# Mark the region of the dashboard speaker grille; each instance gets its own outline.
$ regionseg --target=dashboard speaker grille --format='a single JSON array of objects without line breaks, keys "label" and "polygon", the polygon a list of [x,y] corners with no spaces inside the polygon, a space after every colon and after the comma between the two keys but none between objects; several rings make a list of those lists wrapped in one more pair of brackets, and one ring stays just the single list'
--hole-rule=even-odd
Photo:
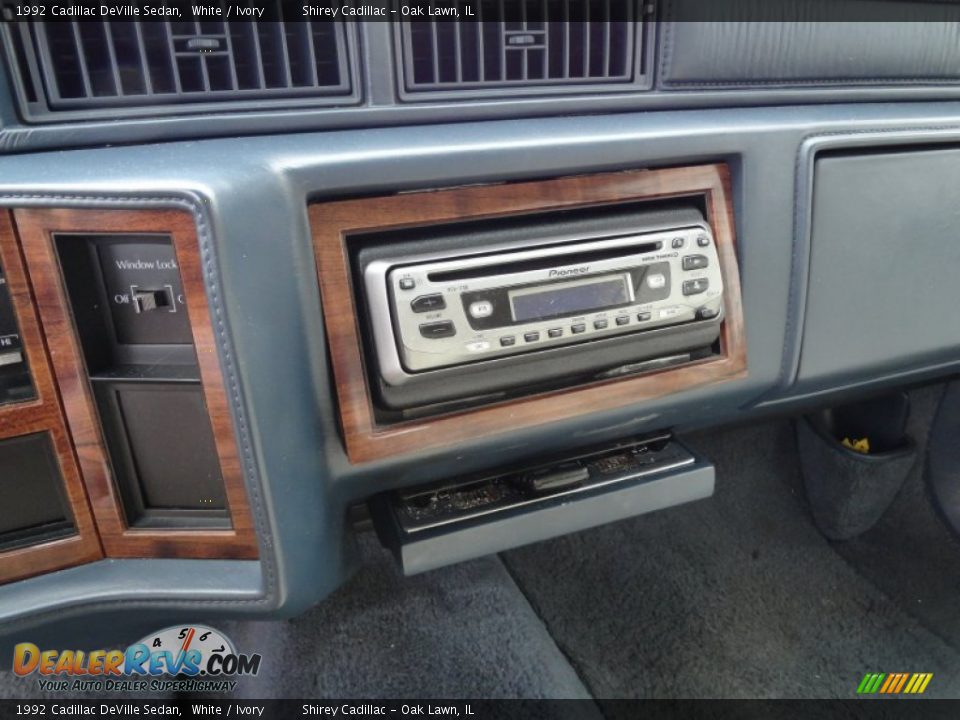
[{"label": "dashboard speaker grille", "polygon": [[24,88],[43,86],[47,108],[53,111],[169,104],[350,96],[352,75],[346,30],[342,22],[308,22],[283,19],[281,2],[277,1],[272,21],[97,21],[32,23],[14,43],[23,48],[19,64]]},{"label": "dashboard speaker grille", "polygon": [[410,92],[496,88],[622,83],[632,83],[636,78],[636,59],[641,51],[643,22],[639,20],[634,2],[618,0],[462,0],[457,4],[461,18],[473,18],[476,22],[455,22],[450,20],[406,21],[401,24],[405,88]]}]

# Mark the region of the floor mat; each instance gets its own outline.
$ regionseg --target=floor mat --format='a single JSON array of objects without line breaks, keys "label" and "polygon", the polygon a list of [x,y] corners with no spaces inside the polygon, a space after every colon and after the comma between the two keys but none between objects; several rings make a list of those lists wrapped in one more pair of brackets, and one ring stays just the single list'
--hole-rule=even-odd
[{"label": "floor mat", "polygon": [[784,421],[690,437],[688,443],[716,464],[718,481],[715,498],[505,553],[507,566],[593,694],[602,698],[831,697],[850,698],[865,672],[934,672],[927,695],[960,697],[960,655],[894,603],[839,556],[811,524],[802,496],[792,426]]},{"label": "floor mat", "polygon": [[259,677],[241,681],[234,697],[433,698],[589,698],[588,692],[496,556],[409,578],[401,577],[388,553],[379,547],[371,534],[361,537],[364,565],[356,577],[321,605],[300,618],[280,623],[222,623],[218,625],[241,647],[254,649],[265,656]]}]

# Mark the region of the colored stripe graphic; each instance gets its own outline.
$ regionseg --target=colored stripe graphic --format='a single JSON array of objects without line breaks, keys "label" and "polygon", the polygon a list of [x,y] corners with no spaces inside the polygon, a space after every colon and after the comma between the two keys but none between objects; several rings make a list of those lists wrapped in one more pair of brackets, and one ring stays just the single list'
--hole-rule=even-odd
[{"label": "colored stripe graphic", "polygon": [[877,692],[882,681],[885,677],[885,674],[879,673],[867,673],[864,677],[859,686],[857,692],[860,694],[871,694]]},{"label": "colored stripe graphic", "polygon": [[933,673],[866,673],[857,687],[857,694],[923,694],[933,677]]},{"label": "colored stripe graphic", "polygon": [[886,680],[882,686],[879,692],[882,694],[886,694],[892,691],[892,690],[896,685],[901,675],[897,673],[893,673],[888,675]]}]

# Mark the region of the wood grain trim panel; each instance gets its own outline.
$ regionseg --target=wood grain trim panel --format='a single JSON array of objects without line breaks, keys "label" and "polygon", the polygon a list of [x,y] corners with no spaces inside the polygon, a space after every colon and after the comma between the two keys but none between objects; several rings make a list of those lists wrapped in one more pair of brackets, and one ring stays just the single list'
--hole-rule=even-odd
[{"label": "wood grain trim panel", "polygon": [[[105,553],[109,557],[150,557],[251,559],[258,557],[257,539],[248,502],[237,445],[203,280],[199,246],[193,216],[182,210],[154,210],[18,209],[13,211],[44,331],[50,340],[52,363]],[[53,241],[54,234],[162,234],[171,236],[179,264],[205,397],[213,431],[232,522],[230,530],[141,529],[128,527],[115,487],[80,343],[73,321]]]},{"label": "wood grain trim panel", "polygon": [[100,559],[103,555],[87,496],[81,478],[73,446],[70,440],[45,345],[24,270],[17,240],[9,212],[4,210],[0,214],[0,264],[3,268],[36,393],[36,400],[0,405],[0,440],[36,433],[47,433],[55,450],[67,500],[76,530],[74,535],[0,553],[0,583],[7,582]]},{"label": "wood grain trim panel", "polygon": [[[746,346],[728,167],[721,164],[601,174],[551,180],[465,188],[311,204],[309,213],[329,348],[339,402],[341,426],[348,457],[356,464],[419,450],[447,447],[461,442],[638,403],[691,388],[744,378],[747,372]],[[705,197],[708,219],[714,231],[725,284],[725,318],[721,332],[721,355],[681,367],[540,394],[446,415],[382,426],[375,419],[363,358],[347,245],[352,234],[545,211],[644,200],[656,200],[688,196]]]}]

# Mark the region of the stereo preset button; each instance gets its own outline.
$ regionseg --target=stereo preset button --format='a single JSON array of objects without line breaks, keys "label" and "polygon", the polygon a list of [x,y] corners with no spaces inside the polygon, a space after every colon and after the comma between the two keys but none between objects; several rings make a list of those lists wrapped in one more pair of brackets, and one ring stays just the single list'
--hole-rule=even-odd
[{"label": "stereo preset button", "polygon": [[699,294],[705,292],[709,286],[709,281],[705,278],[689,280],[683,281],[682,289],[682,293],[686,296]]},{"label": "stereo preset button", "polygon": [[682,237],[677,237],[672,240],[672,249],[678,249],[683,247],[685,243],[685,239]]},{"label": "stereo preset button", "polygon": [[623,315],[616,317],[616,324],[619,326],[627,325],[630,320],[629,316]]},{"label": "stereo preset button", "polygon": [[647,276],[646,281],[647,286],[652,289],[659,289],[664,287],[666,283],[666,279],[664,275],[660,273],[656,273]]},{"label": "stereo preset button", "polygon": [[593,324],[594,328],[598,330],[605,329],[608,327],[608,321],[605,319],[599,319],[595,320]]},{"label": "stereo preset button", "polygon": [[577,323],[572,325],[570,329],[573,334],[579,334],[585,332],[586,328],[585,323]]},{"label": "stereo preset button", "polygon": [[486,341],[476,341],[465,344],[465,348],[470,352],[480,352],[488,350],[490,347],[490,343]]},{"label": "stereo preset button", "polygon": [[534,342],[539,340],[540,336],[540,332],[528,332],[523,335],[525,342]]},{"label": "stereo preset button", "polygon": [[417,297],[411,303],[412,310],[416,313],[420,313],[444,309],[446,306],[444,297],[440,294],[431,294]]},{"label": "stereo preset button", "polygon": [[697,245],[701,247],[706,247],[710,245],[710,238],[704,235],[702,235],[697,237]]},{"label": "stereo preset button", "polygon": [[516,338],[513,336],[505,336],[500,338],[500,345],[503,347],[507,347],[514,346],[516,342]]},{"label": "stereo preset button", "polygon": [[651,312],[647,311],[643,312],[638,312],[637,317],[638,321],[642,322],[649,321],[652,316]]},{"label": "stereo preset button", "polygon": [[563,332],[562,328],[552,328],[547,330],[548,338],[557,338],[562,336]]},{"label": "stereo preset button", "polygon": [[675,306],[673,307],[664,308],[659,311],[659,319],[664,319],[673,318],[682,314],[683,308]]},{"label": "stereo preset button", "polygon": [[439,339],[454,336],[456,332],[453,322],[448,320],[440,321],[422,324],[419,327],[420,334],[425,338],[432,339]]},{"label": "stereo preset button", "polygon": [[709,261],[706,255],[689,255],[682,258],[682,270],[694,270],[708,267]]},{"label": "stereo preset button", "polygon": [[400,289],[405,290],[412,290],[415,286],[415,281],[411,278],[400,278],[399,285]]},{"label": "stereo preset button", "polygon": [[470,304],[469,309],[469,314],[474,318],[482,318],[489,317],[493,312],[493,306],[490,301],[482,300],[480,301],[476,301]]}]

